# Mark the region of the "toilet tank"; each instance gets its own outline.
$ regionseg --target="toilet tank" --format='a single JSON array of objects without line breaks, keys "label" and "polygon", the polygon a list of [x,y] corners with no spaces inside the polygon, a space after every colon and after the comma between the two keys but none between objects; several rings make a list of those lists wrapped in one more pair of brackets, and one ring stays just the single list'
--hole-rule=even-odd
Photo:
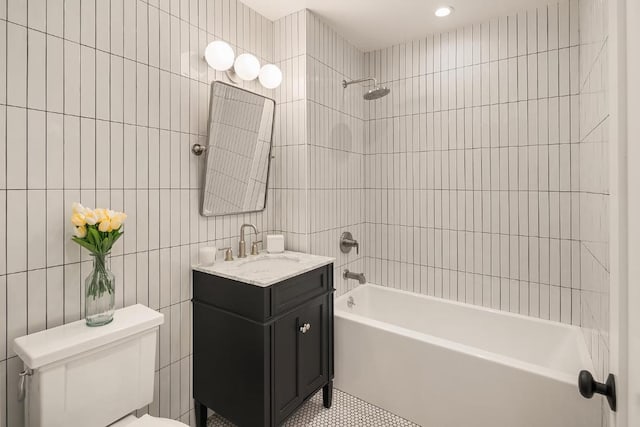
[{"label": "toilet tank", "polygon": [[163,323],[163,315],[145,306],[138,304],[115,311],[113,322],[101,327],[90,327],[82,320],[15,339],[14,350],[33,375],[27,376],[25,405],[26,427],[104,427],[132,412],[152,402],[153,397],[156,345],[158,326]]}]

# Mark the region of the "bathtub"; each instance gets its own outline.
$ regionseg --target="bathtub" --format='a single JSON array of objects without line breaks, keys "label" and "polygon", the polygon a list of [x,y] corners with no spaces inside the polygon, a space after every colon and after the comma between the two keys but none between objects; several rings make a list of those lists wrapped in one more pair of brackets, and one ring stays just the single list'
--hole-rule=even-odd
[{"label": "bathtub", "polygon": [[[335,384],[337,388],[425,427],[595,427],[601,425],[601,402],[599,398],[587,400],[580,396],[577,387],[578,372],[582,369],[593,371],[581,331],[576,327],[374,285],[366,283],[335,300]],[[348,304],[350,297],[355,305]]]}]

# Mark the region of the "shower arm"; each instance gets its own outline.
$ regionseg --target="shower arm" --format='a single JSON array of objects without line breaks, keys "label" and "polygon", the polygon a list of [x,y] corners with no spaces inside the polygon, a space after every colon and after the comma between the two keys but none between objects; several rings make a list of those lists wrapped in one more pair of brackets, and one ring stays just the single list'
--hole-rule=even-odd
[{"label": "shower arm", "polygon": [[377,86],[377,80],[374,78],[363,78],[361,79],[353,80],[349,81],[343,80],[342,83],[343,88],[345,88],[350,85],[364,82],[373,80],[374,84],[374,86]]}]

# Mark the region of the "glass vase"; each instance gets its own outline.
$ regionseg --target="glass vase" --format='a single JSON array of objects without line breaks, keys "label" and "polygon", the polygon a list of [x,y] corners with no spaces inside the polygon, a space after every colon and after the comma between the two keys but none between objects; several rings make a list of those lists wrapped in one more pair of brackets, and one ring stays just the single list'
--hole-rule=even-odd
[{"label": "glass vase", "polygon": [[113,320],[113,316],[115,305],[115,276],[110,270],[110,261],[109,254],[101,254],[93,253],[93,269],[85,280],[85,318],[87,326],[100,326],[108,324]]}]

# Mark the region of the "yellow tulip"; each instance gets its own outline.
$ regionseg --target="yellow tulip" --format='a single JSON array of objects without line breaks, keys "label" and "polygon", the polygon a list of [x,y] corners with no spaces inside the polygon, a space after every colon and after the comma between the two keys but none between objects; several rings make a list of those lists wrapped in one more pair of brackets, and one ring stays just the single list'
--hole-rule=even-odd
[{"label": "yellow tulip", "polygon": [[99,222],[98,216],[95,211],[91,210],[88,210],[85,214],[85,219],[87,224],[92,225],[94,225]]},{"label": "yellow tulip", "polygon": [[106,219],[101,222],[100,223],[98,227],[99,231],[104,232],[108,232],[112,231],[112,226],[110,221]]},{"label": "yellow tulip", "polygon": [[74,213],[84,214],[87,210],[84,206],[77,202],[74,202],[72,205],[72,213],[76,214]]},{"label": "yellow tulip", "polygon": [[99,208],[100,209],[95,209],[94,212],[98,221],[100,222],[106,219],[109,219],[107,212],[105,209]]},{"label": "yellow tulip", "polygon": [[117,212],[111,217],[111,221],[112,229],[116,230],[119,229],[125,220],[127,216],[123,213],[121,212]]},{"label": "yellow tulip", "polygon": [[86,227],[84,226],[77,226],[75,230],[74,235],[79,238],[83,238],[86,237],[87,233]]},{"label": "yellow tulip", "polygon": [[86,220],[84,215],[80,213],[74,213],[71,218],[71,221],[75,226],[80,227],[86,225]]}]

